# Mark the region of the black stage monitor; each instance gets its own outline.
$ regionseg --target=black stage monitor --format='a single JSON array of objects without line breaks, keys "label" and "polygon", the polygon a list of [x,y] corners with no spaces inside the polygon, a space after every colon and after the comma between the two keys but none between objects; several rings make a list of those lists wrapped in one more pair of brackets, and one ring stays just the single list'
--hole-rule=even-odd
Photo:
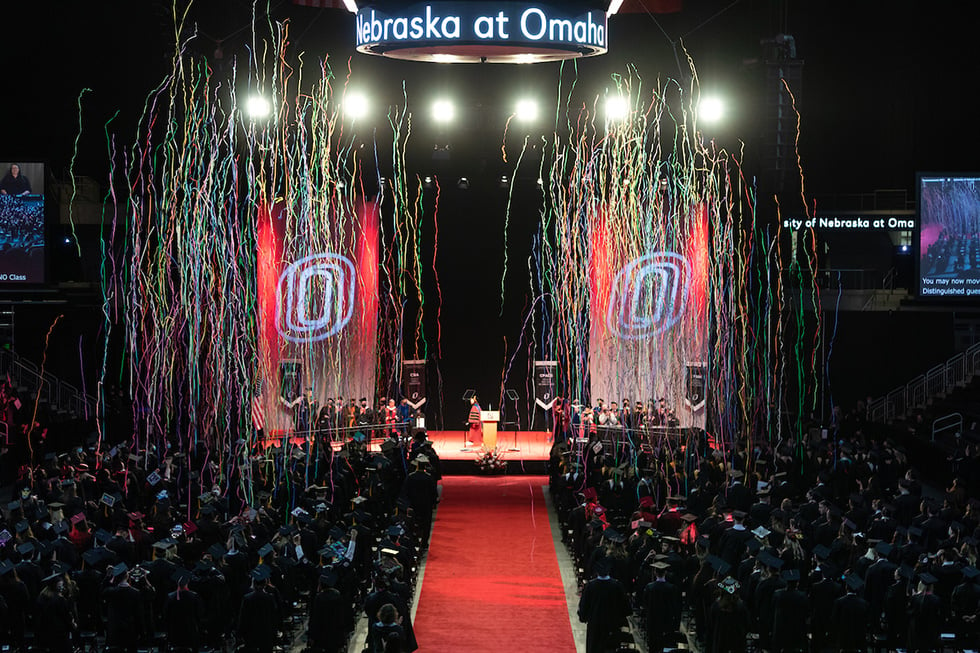
[{"label": "black stage monitor", "polygon": [[46,223],[45,218],[45,165],[35,161],[0,161],[0,287],[8,288],[18,286],[43,284],[45,280]]}]

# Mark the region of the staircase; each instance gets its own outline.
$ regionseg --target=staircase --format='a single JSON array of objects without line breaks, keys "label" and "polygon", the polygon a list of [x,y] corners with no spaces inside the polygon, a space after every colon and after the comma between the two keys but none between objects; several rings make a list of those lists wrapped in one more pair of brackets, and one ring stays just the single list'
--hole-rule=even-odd
[{"label": "staircase", "polygon": [[916,377],[906,384],[871,402],[868,412],[869,421],[890,426],[893,433],[906,435],[906,444],[916,448],[916,456],[923,458],[919,462],[926,465],[926,458],[940,456],[930,464],[937,469],[943,469],[945,476],[949,474],[948,456],[955,456],[966,443],[980,444],[980,344],[976,344],[923,374]]},{"label": "staircase", "polygon": [[8,379],[22,402],[28,403],[37,398],[39,411],[46,415],[50,421],[56,422],[80,419],[86,420],[95,416],[95,398],[82,392],[76,387],[47,372],[42,373],[36,364],[8,350],[0,350],[0,380]]}]

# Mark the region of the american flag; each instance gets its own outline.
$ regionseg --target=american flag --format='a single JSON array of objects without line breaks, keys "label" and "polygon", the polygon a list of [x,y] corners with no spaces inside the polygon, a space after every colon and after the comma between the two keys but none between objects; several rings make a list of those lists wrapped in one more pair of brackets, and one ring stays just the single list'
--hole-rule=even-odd
[{"label": "american flag", "polygon": [[251,417],[254,428],[258,431],[264,430],[265,419],[265,415],[262,396],[262,385],[260,381],[256,385],[251,405]]}]

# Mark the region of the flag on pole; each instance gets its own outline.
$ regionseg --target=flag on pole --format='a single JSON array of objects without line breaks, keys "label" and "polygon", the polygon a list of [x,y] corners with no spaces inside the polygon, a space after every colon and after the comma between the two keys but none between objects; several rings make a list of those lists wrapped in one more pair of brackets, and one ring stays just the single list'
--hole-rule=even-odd
[{"label": "flag on pole", "polygon": [[258,432],[264,429],[265,417],[264,408],[262,402],[262,398],[259,394],[252,399],[251,415],[253,426]]}]

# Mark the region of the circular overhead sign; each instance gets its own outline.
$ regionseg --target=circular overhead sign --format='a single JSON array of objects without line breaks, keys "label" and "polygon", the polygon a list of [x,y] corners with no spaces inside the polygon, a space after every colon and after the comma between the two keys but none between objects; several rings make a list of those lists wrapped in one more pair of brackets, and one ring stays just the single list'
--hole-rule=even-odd
[{"label": "circular overhead sign", "polygon": [[600,55],[608,52],[608,29],[606,13],[587,0],[567,0],[558,3],[458,1],[409,4],[377,2],[359,5],[356,20],[356,47],[359,52],[401,59],[450,63],[531,63]]}]

